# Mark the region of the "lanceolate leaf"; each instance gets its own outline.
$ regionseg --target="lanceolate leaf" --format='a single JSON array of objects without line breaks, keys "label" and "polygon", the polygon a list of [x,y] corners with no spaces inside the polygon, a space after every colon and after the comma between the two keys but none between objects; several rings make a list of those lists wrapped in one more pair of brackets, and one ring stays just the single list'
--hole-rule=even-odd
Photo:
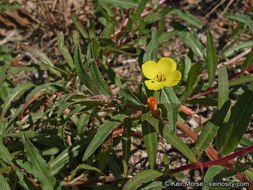
[{"label": "lanceolate leaf", "polygon": [[218,109],[220,109],[224,103],[228,100],[229,96],[229,87],[228,76],[226,68],[227,67],[223,65],[220,69],[219,71],[218,82]]},{"label": "lanceolate leaf", "polygon": [[24,82],[22,83],[12,90],[11,94],[9,94],[5,102],[2,106],[3,110],[2,108],[1,120],[3,121],[6,113],[10,106],[12,102],[13,101],[17,99],[25,93],[26,91],[34,86],[34,84],[30,82]]},{"label": "lanceolate leaf", "polygon": [[234,150],[238,144],[247,128],[253,112],[253,84],[251,84],[247,90],[242,94],[240,98],[235,105],[235,106],[232,107],[231,111],[231,115],[228,122],[223,126],[219,128],[217,138],[217,146],[221,154],[228,154],[234,151]]},{"label": "lanceolate leaf", "polygon": [[33,145],[26,136],[23,136],[22,139],[24,144],[25,150],[25,151],[27,154],[28,161],[31,167],[31,169],[30,171],[26,171],[32,173],[39,181],[41,184],[42,189],[53,190],[56,188],[54,188],[56,181],[55,177],[54,177],[50,174],[50,170],[49,166],[40,154],[38,149],[35,147]]},{"label": "lanceolate leaf", "polygon": [[183,32],[179,32],[178,35],[185,44],[190,47],[195,54],[200,57],[200,59],[204,61],[204,48],[200,41],[198,39],[196,35],[192,34],[189,32],[181,31]]},{"label": "lanceolate leaf", "polygon": [[174,134],[172,134],[170,130],[166,125],[165,127],[164,125],[159,127],[160,132],[163,138],[165,138],[167,142],[177,149],[188,158],[191,162],[195,163],[197,160],[194,155],[192,151],[189,148],[179,137]]},{"label": "lanceolate leaf", "polygon": [[245,42],[232,46],[234,47],[230,47],[226,49],[221,53],[225,58],[228,57],[235,55],[236,53],[246,48],[252,47],[253,46],[253,42],[252,40],[250,41]]},{"label": "lanceolate leaf", "polygon": [[128,87],[126,84],[121,90],[120,89],[119,95],[124,97],[128,100],[131,101],[136,104],[139,105],[141,104],[140,100],[138,99]]},{"label": "lanceolate leaf", "polygon": [[8,149],[3,143],[1,139],[0,142],[0,158],[5,161],[9,162],[10,165],[12,161],[12,158]]},{"label": "lanceolate leaf", "polygon": [[82,150],[86,147],[87,147],[88,143],[87,139],[84,139],[77,142],[71,146],[67,148],[53,160],[50,164],[51,171],[51,175],[55,175],[56,174],[63,168],[68,164],[69,164],[72,162],[73,158],[77,157]]},{"label": "lanceolate leaf", "polygon": [[147,183],[153,180],[158,177],[162,176],[163,174],[162,172],[151,169],[147,170],[146,170],[137,174],[138,175],[135,175],[133,179],[128,180],[128,182],[124,185],[123,190],[135,190],[144,183]]},{"label": "lanceolate leaf", "polygon": [[216,51],[214,44],[213,38],[211,32],[208,32],[207,36],[207,40],[206,55],[206,59],[208,70],[208,75],[209,87],[211,87],[214,79],[215,78],[216,68],[217,63],[216,62],[217,58]]},{"label": "lanceolate leaf", "polygon": [[178,119],[178,114],[179,110],[180,102],[177,97],[172,87],[166,87],[162,89],[161,99],[161,103],[166,107],[167,111],[167,118],[169,122],[170,126],[171,132],[174,132],[176,127],[177,117]]},{"label": "lanceolate leaf", "polygon": [[99,146],[103,143],[106,138],[112,131],[117,125],[118,124],[127,116],[120,114],[119,114],[106,121],[103,125],[101,125],[93,139],[87,148],[83,156],[83,161],[87,160],[91,154],[93,154]]},{"label": "lanceolate leaf", "polygon": [[155,128],[146,121],[142,122],[142,131],[144,138],[144,142],[147,150],[149,163],[151,169],[154,169],[156,163],[157,145],[157,136]]},{"label": "lanceolate leaf", "polygon": [[143,57],[143,63],[148,62],[146,61],[152,60],[156,61],[157,59],[158,43],[157,34],[157,30],[154,28],[151,29],[152,33],[152,38]]},{"label": "lanceolate leaf", "polygon": [[0,175],[0,189],[7,190],[11,190],[8,183],[7,182],[1,174]]},{"label": "lanceolate leaf", "polygon": [[109,97],[110,96],[111,96],[108,86],[101,74],[95,62],[96,61],[91,61],[90,63],[89,72],[93,79],[95,83],[101,92],[103,94]]},{"label": "lanceolate leaf", "polygon": [[58,43],[58,47],[61,52],[61,53],[69,65],[72,70],[74,69],[74,63],[72,58],[71,55],[68,50],[64,44],[64,36],[62,32],[59,34]]},{"label": "lanceolate leaf", "polygon": [[82,62],[81,61],[79,46],[77,45],[75,45],[74,61],[77,74],[79,76],[80,80],[87,88],[90,91],[94,94],[98,95],[99,93],[96,88],[94,82],[91,78],[87,71],[85,69]]},{"label": "lanceolate leaf", "polygon": [[129,158],[131,154],[131,131],[132,123],[131,119],[127,118],[124,121],[124,131],[122,135],[122,149],[123,153],[122,158],[124,172],[124,176],[127,176],[128,170],[128,164]]},{"label": "lanceolate leaf", "polygon": [[245,24],[250,28],[252,34],[253,36],[253,23],[252,19],[248,16],[243,14],[237,13],[233,14],[227,13],[223,16],[230,19],[234,19]]}]

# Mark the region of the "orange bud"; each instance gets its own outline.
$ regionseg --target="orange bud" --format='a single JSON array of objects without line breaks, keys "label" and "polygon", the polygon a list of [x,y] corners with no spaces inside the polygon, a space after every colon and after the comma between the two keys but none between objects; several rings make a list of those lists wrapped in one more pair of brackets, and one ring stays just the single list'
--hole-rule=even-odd
[{"label": "orange bud", "polygon": [[152,113],[155,113],[157,110],[157,104],[155,98],[152,96],[148,98],[147,102],[148,106]]}]

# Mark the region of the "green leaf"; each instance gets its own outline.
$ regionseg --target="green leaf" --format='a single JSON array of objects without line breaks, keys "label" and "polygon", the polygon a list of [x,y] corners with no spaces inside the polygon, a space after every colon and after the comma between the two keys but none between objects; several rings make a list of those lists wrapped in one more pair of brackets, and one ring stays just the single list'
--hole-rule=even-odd
[{"label": "green leaf", "polygon": [[87,148],[83,156],[83,161],[87,160],[96,150],[104,141],[106,138],[112,131],[117,125],[118,124],[127,116],[120,114],[114,116],[110,119],[109,119],[102,125],[101,126],[98,130],[95,136]]},{"label": "green leaf", "polygon": [[195,154],[199,159],[201,156],[203,151],[205,151],[212,141],[218,130],[218,126],[217,126],[210,122],[208,122],[202,130],[198,140],[196,144],[194,150]]},{"label": "green leaf", "polygon": [[138,105],[141,105],[142,103],[140,101],[133,93],[128,87],[127,85],[124,85],[124,87],[120,89],[119,95],[124,97],[128,100]]},{"label": "green leaf", "polygon": [[220,153],[226,155],[234,151],[246,130],[248,126],[248,124],[251,118],[253,111],[252,106],[253,108],[253,84],[251,84],[247,90],[242,94],[240,98],[235,105],[235,106],[232,107],[231,111],[231,115],[228,122],[219,128],[217,138],[217,146],[219,150]]},{"label": "green leaf", "polygon": [[131,133],[132,121],[128,118],[127,117],[124,121],[124,129],[121,140],[122,142],[122,149],[123,153],[122,158],[124,172],[124,176],[126,177],[128,173],[128,163],[131,153]]},{"label": "green leaf", "polygon": [[89,121],[90,115],[89,113],[82,113],[78,121],[77,126],[77,134],[81,137],[83,136],[85,132],[85,128]]},{"label": "green leaf", "polygon": [[197,161],[197,160],[193,153],[185,143],[177,136],[173,133],[173,135],[168,127],[168,126],[161,125],[163,126],[159,126],[160,134],[161,132],[162,137],[166,139],[166,141],[178,150],[188,158],[191,162],[196,163]]},{"label": "green leaf", "polygon": [[253,75],[251,74],[243,76],[242,76],[239,78],[237,78],[233,80],[229,81],[229,86],[235,86],[240,85],[251,82],[253,81]]},{"label": "green leaf", "polygon": [[64,36],[62,32],[60,32],[58,39],[58,47],[65,60],[66,60],[72,70],[74,69],[74,63],[72,57],[67,48],[64,44]]},{"label": "green leaf", "polygon": [[16,174],[19,179],[18,183],[26,190],[37,190],[37,188],[33,185],[31,181],[27,179],[27,178],[22,172],[21,170],[20,172],[20,169],[16,167],[15,170]]},{"label": "green leaf", "polygon": [[149,163],[151,169],[154,169],[156,163],[157,145],[157,136],[155,128],[146,121],[145,121],[143,122],[142,123],[142,131],[145,145],[147,150]]},{"label": "green leaf", "polygon": [[162,172],[151,169],[147,170],[146,170],[142,172],[141,172],[134,176],[134,178],[128,180],[128,182],[124,185],[123,190],[135,190],[144,183],[147,183],[157,178],[158,177],[162,176],[163,174]]},{"label": "green leaf", "polygon": [[50,163],[51,175],[55,175],[64,167],[72,162],[73,158],[77,157],[81,151],[83,151],[84,148],[87,147],[88,143],[87,139],[82,139],[82,140],[75,143],[69,147],[67,148],[62,152]]},{"label": "green leaf", "polygon": [[152,60],[157,61],[158,46],[157,31],[154,27],[150,30],[152,31],[152,36],[151,40],[143,57],[143,63],[148,62],[146,61]]},{"label": "green leaf", "polygon": [[154,181],[152,182],[151,182],[141,186],[139,189],[140,190],[160,190],[164,189],[163,182],[164,181]]},{"label": "green leaf", "polygon": [[104,3],[109,4],[116,7],[128,9],[129,8],[137,7],[138,5],[138,1],[136,0],[99,0]]},{"label": "green leaf", "polygon": [[0,173],[0,189],[5,190],[11,190],[9,184],[8,183]]},{"label": "green leaf", "polygon": [[236,45],[232,47],[229,46],[229,47],[224,50],[221,54],[222,56],[226,58],[229,57],[233,56],[234,55],[240,51],[246,48],[252,47],[253,45],[253,41],[246,41],[248,42],[244,42]]},{"label": "green leaf", "polygon": [[252,19],[248,16],[243,14],[237,13],[231,14],[233,13],[228,13],[224,14],[224,16],[225,18],[234,19],[245,24],[250,28],[250,29],[253,36],[253,23]]},{"label": "green leaf", "polygon": [[192,93],[194,89],[197,84],[199,78],[199,74],[201,70],[202,64],[198,63],[194,64],[193,64],[190,69],[187,80],[186,89],[182,97],[181,96],[181,100],[183,100],[190,96]]},{"label": "green leaf", "polygon": [[108,86],[101,74],[95,62],[96,61],[91,61],[90,63],[89,72],[96,85],[101,92],[103,94],[109,97],[110,95],[111,97],[111,94],[109,90]]},{"label": "green leaf", "polygon": [[75,26],[81,34],[84,39],[88,39],[89,38],[89,34],[86,32],[83,26],[80,22],[76,16],[73,16],[71,17]]},{"label": "green leaf", "polygon": [[213,39],[211,32],[208,32],[207,36],[207,40],[206,55],[206,59],[208,70],[208,75],[209,87],[211,87],[214,79],[215,77],[217,61],[217,56],[215,47]]},{"label": "green leaf", "polygon": [[244,72],[249,66],[253,65],[253,48],[250,53],[248,55],[246,59],[242,65],[242,72]]},{"label": "green leaf", "polygon": [[142,13],[144,9],[146,4],[146,0],[141,0],[136,11],[134,15],[134,19],[133,20],[135,21],[139,19],[141,15],[141,13]]},{"label": "green leaf", "polygon": [[[214,165],[216,166],[210,166],[207,171],[204,177],[204,184],[207,184],[211,182],[216,182],[220,180],[215,178],[217,177],[216,176],[225,169],[224,167],[219,165]],[[206,186],[205,187],[204,185],[203,190],[208,190],[212,188],[208,185]]]},{"label": "green leaf", "polygon": [[223,105],[229,98],[229,87],[228,76],[227,72],[226,67],[224,64],[219,70],[218,83],[219,87],[218,85],[218,109],[220,109]]},{"label": "green leaf", "polygon": [[0,158],[5,161],[7,161],[10,165],[12,162],[12,158],[10,153],[8,149],[3,143],[0,139]]},{"label": "green leaf", "polygon": [[189,46],[194,53],[203,61],[205,60],[204,57],[204,48],[200,41],[198,39],[196,35],[197,34],[193,34],[189,32],[182,31],[178,33],[178,35],[183,42],[188,46]]},{"label": "green leaf", "polygon": [[166,107],[167,111],[167,118],[169,122],[171,132],[173,133],[175,131],[177,119],[178,118],[178,114],[180,105],[180,102],[177,97],[172,87],[164,87],[161,92],[161,103]]},{"label": "green leaf", "polygon": [[102,171],[97,168],[87,164],[81,164],[77,166],[78,167],[74,169],[71,175],[73,176],[76,175],[79,170],[87,170],[94,171],[102,175],[105,175]]},{"label": "green leaf", "polygon": [[192,25],[195,26],[200,29],[202,28],[202,23],[194,16],[188,12],[187,11],[183,12],[178,9],[172,9],[174,10],[170,11],[169,15],[171,15],[175,14],[179,16],[179,17],[187,22]]},{"label": "green leaf", "polygon": [[74,59],[75,66],[77,74],[80,79],[80,80],[87,88],[92,94],[94,94],[98,95],[99,93],[96,88],[94,82],[91,78],[90,76],[85,69],[81,60],[80,50],[78,45],[75,45]]},{"label": "green leaf", "polygon": [[30,82],[24,82],[22,83],[13,89],[11,93],[8,96],[6,100],[2,106],[2,110],[1,119],[3,122],[6,113],[9,108],[11,105],[11,103],[19,98],[28,90],[34,86],[34,84]]},{"label": "green leaf", "polygon": [[68,73],[56,67],[54,64],[46,54],[41,51],[37,50],[34,50],[34,53],[35,55],[40,57],[43,64],[40,64],[47,67],[50,72],[51,72],[57,76],[61,78],[62,76],[61,72],[59,71],[61,71],[66,74]]},{"label": "green leaf", "polygon": [[24,144],[25,150],[25,151],[27,154],[28,162],[30,163],[31,169],[29,172],[33,174],[39,181],[41,183],[41,187],[44,189],[51,190],[49,189],[53,190],[56,188],[54,188],[56,181],[56,180],[50,173],[50,168],[49,166],[40,154],[38,149],[35,147],[33,145],[26,136],[23,136],[22,139]]}]

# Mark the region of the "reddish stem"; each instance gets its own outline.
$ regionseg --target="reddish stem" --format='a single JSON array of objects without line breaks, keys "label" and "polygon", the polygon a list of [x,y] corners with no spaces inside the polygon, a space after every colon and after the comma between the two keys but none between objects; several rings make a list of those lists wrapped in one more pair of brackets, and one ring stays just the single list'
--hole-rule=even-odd
[{"label": "reddish stem", "polygon": [[201,163],[201,162],[194,164],[189,164],[172,170],[172,172],[179,172],[192,169],[196,169],[201,167],[205,168],[210,166],[215,165],[227,163],[231,160],[242,155],[253,151],[253,145],[249,147],[248,147],[237,152],[231,154],[222,158],[215,160]]},{"label": "reddish stem", "polygon": [[[210,88],[203,92],[201,92],[197,94],[190,98],[187,98],[187,101],[198,98],[198,97],[203,96],[210,93],[219,87],[218,86],[218,85],[213,86],[215,87]],[[231,78],[230,76],[228,80],[230,81],[235,79],[239,77],[243,74],[243,72],[239,72],[237,73],[234,75],[232,75]],[[249,66],[246,70],[246,72],[249,72],[253,70],[253,65],[251,66]]]}]

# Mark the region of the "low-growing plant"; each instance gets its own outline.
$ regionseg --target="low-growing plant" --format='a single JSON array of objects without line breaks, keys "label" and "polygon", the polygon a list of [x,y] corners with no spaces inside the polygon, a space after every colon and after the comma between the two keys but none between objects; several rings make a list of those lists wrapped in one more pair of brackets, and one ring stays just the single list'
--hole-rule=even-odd
[{"label": "low-growing plant", "polygon": [[[203,24],[192,14],[163,5],[166,1],[158,1],[149,8],[146,0],[136,1],[107,1],[93,1],[98,22],[88,21],[87,31],[76,15],[72,19],[77,31],[73,33],[73,48],[67,48],[64,42],[64,33],[58,35],[58,48],[62,56],[62,63],[56,63],[40,50],[33,50],[33,55],[41,58],[40,63],[32,63],[25,67],[12,66],[7,60],[1,60],[1,69],[5,69],[5,75],[1,75],[0,82],[1,112],[0,129],[1,133],[0,150],[1,173],[0,178],[0,189],[65,189],[69,188],[116,189],[160,189],[170,186],[175,186],[175,179],[179,180],[184,178],[183,172],[187,170],[200,169],[202,182],[197,185],[209,190],[212,182],[246,182],[241,185],[252,189],[253,174],[251,153],[253,149],[252,140],[247,138],[253,132],[249,128],[253,111],[253,88],[252,77],[253,61],[252,40],[242,41],[239,34],[253,35],[252,20],[246,13],[225,13],[229,32],[229,43],[217,49],[211,32],[206,32],[206,42],[200,41],[196,32],[203,30]],[[124,78],[113,71],[113,61],[119,54],[137,58],[141,69],[142,81]],[[168,155],[164,149],[162,163],[158,165],[158,144],[166,142],[178,151],[178,155],[187,160],[187,164],[172,169]],[[137,138],[144,142],[143,152],[148,152],[140,171],[129,161],[135,151],[131,147]],[[173,43],[177,37],[184,43],[186,49],[180,54],[165,59],[158,53],[159,49]],[[25,81],[17,85],[11,78],[24,69],[38,73],[37,81]],[[203,116],[193,109],[203,107],[210,110],[211,115],[203,121]],[[121,8],[124,19],[120,22],[116,17],[111,5]],[[165,17],[174,18],[171,24],[173,30],[165,32]],[[187,122],[192,117],[198,126],[194,129],[190,128]],[[128,85],[129,80],[136,83],[136,90],[132,90]],[[232,20],[239,23],[235,30],[230,29]],[[112,94],[111,85],[119,88],[118,94]],[[246,57],[240,64],[235,66],[236,60]],[[185,137],[192,140],[191,146],[184,141]],[[47,73],[46,77],[41,73]]]}]

